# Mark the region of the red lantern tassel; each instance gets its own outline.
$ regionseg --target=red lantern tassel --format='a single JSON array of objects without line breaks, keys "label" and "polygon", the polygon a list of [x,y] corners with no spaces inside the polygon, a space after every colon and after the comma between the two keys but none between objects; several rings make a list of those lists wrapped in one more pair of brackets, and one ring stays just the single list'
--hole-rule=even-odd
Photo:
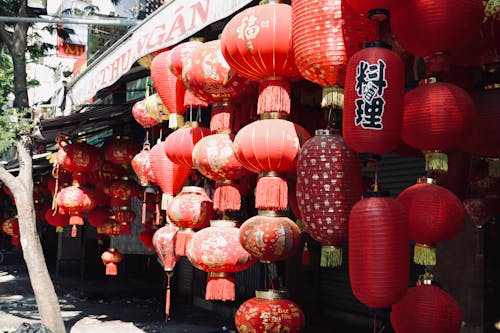
[{"label": "red lantern tassel", "polygon": [[235,300],[235,279],[234,274],[224,273],[218,273],[210,272],[208,275],[205,299],[208,300],[214,300],[231,301]]},{"label": "red lantern tassel", "polygon": [[216,181],[216,186],[214,194],[213,206],[215,210],[224,211],[238,211],[241,206],[241,196],[239,186],[230,180]]},{"label": "red lantern tassel", "polygon": [[146,199],[147,195],[146,191],[144,191],[143,196],[142,213],[142,217],[141,222],[144,226],[146,220],[147,206]]},{"label": "red lantern tassel", "polygon": [[275,80],[269,80],[261,82],[259,86],[259,92],[257,112],[259,116],[267,112],[273,112],[290,114],[290,83],[284,79],[279,79]]},{"label": "red lantern tassel", "polygon": [[108,263],[110,264],[106,264],[106,275],[112,275],[116,276],[118,274],[117,269],[117,265],[113,263]]},{"label": "red lantern tassel", "polygon": [[288,187],[285,179],[277,175],[270,173],[259,176],[256,187],[255,202],[255,207],[260,210],[286,210],[288,203]]},{"label": "red lantern tassel", "polygon": [[310,252],[308,248],[307,243],[305,243],[304,246],[302,254],[302,265],[306,265],[307,266],[311,264]]},{"label": "red lantern tassel", "polygon": [[77,230],[76,225],[73,225],[71,232],[71,237],[75,238],[77,235]]},{"label": "red lantern tassel", "polygon": [[193,230],[189,228],[184,228],[186,229],[179,230],[176,235],[175,246],[175,254],[181,256],[185,256],[186,250],[187,245],[190,240],[194,234]]},{"label": "red lantern tassel", "polygon": [[218,104],[214,104],[212,107],[212,114],[210,122],[210,129],[212,133],[219,133],[224,132],[231,133],[233,127],[235,110],[233,105],[226,103],[222,103]]},{"label": "red lantern tassel", "polygon": [[166,293],[165,312],[166,316],[166,320],[167,322],[170,318],[169,313],[170,315],[170,306],[171,292],[170,288],[171,278],[171,273],[167,273],[167,280]]}]

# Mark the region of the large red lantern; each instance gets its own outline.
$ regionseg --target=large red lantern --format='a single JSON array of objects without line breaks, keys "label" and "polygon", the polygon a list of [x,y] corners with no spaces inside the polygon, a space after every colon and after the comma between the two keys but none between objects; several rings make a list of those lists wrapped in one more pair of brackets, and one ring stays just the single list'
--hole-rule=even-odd
[{"label": "large red lantern", "polygon": [[465,137],[467,127],[475,123],[476,111],[472,99],[465,90],[455,85],[443,82],[431,82],[406,92],[404,99],[404,107],[403,126],[400,138],[407,144],[415,148],[426,151],[426,167],[428,171],[446,172],[448,168],[446,155],[441,151],[456,148]]},{"label": "large red lantern", "polygon": [[256,197],[255,208],[262,210],[286,210],[288,203],[287,186],[286,181],[283,177],[284,173],[289,172],[295,169],[298,155],[301,145],[311,137],[305,129],[298,125],[282,119],[266,119],[253,122],[242,128],[235,137],[233,149],[236,157],[247,170],[259,174],[256,190]]},{"label": "large red lantern", "polygon": [[117,249],[113,248],[109,248],[109,249],[102,253],[101,258],[103,262],[103,263],[106,267],[106,275],[116,275],[118,274],[117,265],[119,263],[123,260],[123,256],[122,255]]},{"label": "large red lantern", "polygon": [[403,100],[405,85],[404,64],[397,54],[386,48],[386,44],[378,42],[365,43],[365,48],[352,56],[348,63],[344,95],[344,109],[342,119],[343,136],[347,146],[359,153],[380,156],[392,151],[399,145],[403,118]]},{"label": "large red lantern", "polygon": [[69,223],[69,216],[64,214],[60,214],[57,210],[50,209],[47,209],[44,216],[46,221],[49,225],[53,226],[56,228],[56,232],[61,232],[63,231],[63,227],[68,225]]},{"label": "large red lantern", "polygon": [[76,225],[84,225],[83,213],[91,211],[96,205],[92,192],[88,189],[80,186],[78,183],[74,182],[72,186],[69,186],[62,189],[57,196],[57,204],[66,214],[70,215],[69,223],[72,225],[72,237],[76,237],[77,231]]},{"label": "large red lantern", "polygon": [[366,12],[370,16],[373,14],[377,15],[381,11],[388,11],[390,12],[402,5],[401,0],[346,0],[357,12],[365,14]]},{"label": "large red lantern", "polygon": [[89,144],[81,142],[69,143],[60,140],[59,145],[59,149],[57,153],[57,165],[61,168],[72,173],[81,173],[94,171],[101,167],[103,161],[101,151],[97,148]]},{"label": "large red lantern", "polygon": [[20,243],[20,239],[19,222],[17,217],[13,217],[6,220],[2,223],[1,227],[3,232],[9,236],[11,236],[11,243],[15,248],[19,247]]},{"label": "large red lantern", "polygon": [[142,100],[135,103],[132,108],[132,114],[134,118],[141,126],[145,128],[149,128],[158,125],[159,121],[157,120],[160,119],[149,112],[148,113],[147,107],[146,100]]},{"label": "large red lantern", "polygon": [[290,81],[300,80],[300,74],[296,66],[292,46],[291,32],[292,24],[292,11],[290,5],[272,2],[267,4],[251,7],[242,11],[234,16],[225,26],[221,35],[221,49],[224,57],[234,71],[241,76],[252,81],[259,82],[258,114],[269,112],[290,113]]},{"label": "large red lantern", "polygon": [[205,228],[195,233],[188,245],[186,251],[186,255],[192,265],[199,269],[209,273],[207,282],[205,300],[222,300],[226,301],[235,299],[235,278],[233,273],[239,272],[248,268],[254,264],[255,260],[241,245],[239,241],[239,230],[236,226],[235,222],[226,220],[216,220],[211,222],[210,227]]},{"label": "large red lantern", "polygon": [[209,226],[213,213],[213,202],[208,196],[203,188],[194,186],[184,186],[181,191],[169,204],[167,208],[167,215],[172,222],[179,227],[185,229],[178,232],[176,244],[176,254],[181,255],[185,255],[185,249],[188,242],[194,233],[193,229],[198,230]]},{"label": "large red lantern", "polygon": [[156,183],[156,179],[154,174],[151,168],[150,157],[150,146],[148,141],[144,146],[141,152],[134,157],[131,162],[131,165],[139,180],[140,186],[147,186],[151,183]]},{"label": "large red lantern", "polygon": [[391,323],[396,333],[419,333],[423,332],[430,333],[458,333],[462,325],[462,317],[461,310],[457,302],[446,292],[435,286],[426,284],[408,289],[406,295],[400,300],[392,305],[392,309],[390,317]]},{"label": "large red lantern", "polygon": [[405,207],[408,212],[408,222],[409,238],[415,242],[414,260],[417,264],[426,265],[436,265],[436,258],[435,245],[439,242],[445,242],[456,236],[460,231],[464,222],[464,209],[460,199],[450,191],[442,187],[432,183],[427,183],[423,181],[433,181],[430,179],[421,179],[419,183],[409,187],[404,190],[398,195],[397,200]]},{"label": "large red lantern", "polygon": [[307,233],[314,239],[322,244],[321,267],[328,267],[340,266],[342,262],[342,247],[347,237],[348,220],[351,209],[361,198],[362,190],[362,178],[358,159],[355,153],[346,146],[341,136],[337,133],[332,133],[327,130],[317,130],[315,136],[304,143],[298,158],[296,195],[298,207]]},{"label": "large red lantern", "polygon": [[305,317],[303,312],[297,304],[285,298],[287,293],[276,290],[269,290],[265,291],[255,291],[256,297],[250,299],[244,302],[238,309],[235,315],[235,325],[239,333],[244,333],[248,332],[257,333],[279,332],[296,333],[304,332],[305,326]]},{"label": "large red lantern", "polygon": [[352,290],[357,299],[370,308],[387,308],[405,295],[407,289],[409,277],[409,257],[408,220],[406,210],[401,204],[384,192],[367,192],[362,200],[355,204],[351,211],[349,218],[348,238],[349,272]]},{"label": "large red lantern", "polygon": [[139,148],[137,143],[127,138],[123,138],[117,137],[105,143],[103,147],[104,151],[105,160],[115,164],[125,165],[130,163],[134,156],[139,152]]},{"label": "large red lantern", "polygon": [[374,25],[365,18],[353,10],[345,1],[335,0],[294,0],[292,4],[292,30],[293,48],[296,64],[303,77],[322,86],[323,90],[322,107],[332,106],[342,108],[343,104],[342,88],[345,82],[347,61],[356,52],[362,48],[365,41],[373,39]]},{"label": "large red lantern", "polygon": [[170,134],[165,140],[164,148],[166,156],[175,163],[188,168],[193,168],[192,152],[195,145],[198,141],[207,136],[210,135],[210,129],[203,127],[198,127],[197,124],[192,127],[190,126],[179,129]]},{"label": "large red lantern", "polygon": [[262,212],[257,215],[247,220],[241,225],[239,239],[242,246],[257,259],[263,262],[274,262],[288,259],[297,252],[301,244],[301,232],[299,228],[293,221],[286,217],[280,216],[271,211],[269,216]]}]

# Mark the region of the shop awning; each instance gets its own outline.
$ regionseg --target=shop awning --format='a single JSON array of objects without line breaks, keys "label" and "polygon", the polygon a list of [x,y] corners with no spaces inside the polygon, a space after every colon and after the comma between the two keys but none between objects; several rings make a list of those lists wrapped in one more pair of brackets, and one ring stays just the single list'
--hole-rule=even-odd
[{"label": "shop awning", "polygon": [[68,97],[74,109],[84,105],[95,96],[98,91],[111,85],[130,70],[133,65],[138,59],[151,53],[174,45],[191,36],[211,24],[227,17],[249,4],[253,0],[177,0],[171,2],[158,10],[129,32],[97,59],[68,85]]}]

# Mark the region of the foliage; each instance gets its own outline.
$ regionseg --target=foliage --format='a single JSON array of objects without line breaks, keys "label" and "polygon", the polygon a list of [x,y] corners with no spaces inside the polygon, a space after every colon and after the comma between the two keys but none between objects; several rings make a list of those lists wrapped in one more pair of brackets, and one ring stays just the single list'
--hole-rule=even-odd
[{"label": "foliage", "polygon": [[3,44],[0,44],[0,106],[5,105],[8,101],[9,94],[13,93],[13,78],[14,76],[12,60],[8,52]]},{"label": "foliage", "polygon": [[9,107],[5,107],[0,115],[0,153],[7,151],[11,147],[13,146],[17,139],[17,135],[25,133],[30,133],[33,128],[35,127],[35,123],[31,120],[31,114],[29,110],[21,111],[15,108]]}]

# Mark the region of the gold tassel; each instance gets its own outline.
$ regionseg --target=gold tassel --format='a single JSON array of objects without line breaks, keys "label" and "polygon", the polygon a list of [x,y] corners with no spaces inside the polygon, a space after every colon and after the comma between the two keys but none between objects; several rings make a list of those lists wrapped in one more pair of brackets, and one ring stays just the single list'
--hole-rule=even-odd
[{"label": "gold tassel", "polygon": [[489,176],[496,178],[500,178],[500,158],[488,158],[488,172]]},{"label": "gold tassel", "polygon": [[426,162],[425,169],[427,171],[431,171],[437,173],[446,174],[448,171],[448,158],[446,154],[440,151],[426,151],[425,154],[425,158]]},{"label": "gold tassel", "polygon": [[342,87],[334,85],[336,86],[330,86],[322,88],[322,96],[321,107],[326,108],[343,109],[344,101],[344,90]]},{"label": "gold tassel", "polygon": [[322,246],[321,251],[320,267],[338,267],[342,265],[342,255],[343,253],[342,248],[337,247],[333,246]]},{"label": "gold tassel", "polygon": [[432,266],[436,265],[436,248],[433,246],[428,245],[424,244],[416,243],[414,249],[414,262],[421,265],[428,266]]}]

